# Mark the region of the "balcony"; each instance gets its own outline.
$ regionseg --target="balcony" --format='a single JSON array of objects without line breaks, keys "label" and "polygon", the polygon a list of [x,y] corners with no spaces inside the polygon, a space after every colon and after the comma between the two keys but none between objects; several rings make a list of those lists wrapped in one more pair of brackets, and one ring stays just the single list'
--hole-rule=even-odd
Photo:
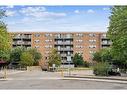
[{"label": "balcony", "polygon": [[73,39],[73,36],[65,36],[64,39]]},{"label": "balcony", "polygon": [[73,48],[64,48],[64,51],[73,51]]},{"label": "balcony", "polygon": [[73,51],[73,48],[59,48],[61,49],[56,49],[59,51]]},{"label": "balcony", "polygon": [[109,45],[113,44],[109,41],[105,41],[100,43],[103,45]]},{"label": "balcony", "polygon": [[13,37],[13,39],[18,40],[22,38],[21,36],[17,36]]},{"label": "balcony", "polygon": [[31,42],[22,42],[16,41],[18,42],[13,42],[13,45],[31,45]]},{"label": "balcony", "polygon": [[31,35],[25,35],[21,37],[24,39],[31,39]]},{"label": "balcony", "polygon": [[56,35],[55,39],[73,39],[73,36],[59,36],[61,37],[57,36]]},{"label": "balcony", "polygon": [[[68,55],[69,54],[61,54],[62,57],[67,57]],[[73,56],[73,54],[71,54],[68,56]]]},{"label": "balcony", "polygon": [[55,45],[73,45],[73,42],[55,42]]},{"label": "balcony", "polygon": [[101,39],[110,39],[106,36],[108,35],[101,35]]},{"label": "balcony", "polygon": [[31,45],[31,42],[23,42],[24,45]]}]

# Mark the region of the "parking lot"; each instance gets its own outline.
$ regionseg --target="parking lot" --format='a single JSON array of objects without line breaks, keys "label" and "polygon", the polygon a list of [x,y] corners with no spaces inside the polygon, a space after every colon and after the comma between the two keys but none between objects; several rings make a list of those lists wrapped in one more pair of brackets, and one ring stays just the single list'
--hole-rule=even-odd
[{"label": "parking lot", "polygon": [[[14,74],[14,72],[7,75],[7,79],[5,80],[0,80],[0,89],[127,89],[127,85],[122,83],[117,83],[101,82],[94,81],[80,80],[81,79],[77,80],[65,79],[61,76],[61,72],[54,72],[38,71],[23,71],[21,72],[15,72]],[[83,71],[82,72],[83,74]]]}]

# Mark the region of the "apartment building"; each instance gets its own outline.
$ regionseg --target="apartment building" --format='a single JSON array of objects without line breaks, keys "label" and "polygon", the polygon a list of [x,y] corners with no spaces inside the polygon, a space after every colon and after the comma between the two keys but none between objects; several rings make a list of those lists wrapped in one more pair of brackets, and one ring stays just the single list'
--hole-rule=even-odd
[{"label": "apartment building", "polygon": [[[50,53],[52,48],[56,48],[62,59],[62,64],[66,65],[71,64],[73,64],[73,62],[72,60],[75,53],[81,53],[85,61],[91,62],[92,60],[93,55],[92,54],[99,50],[103,48],[109,47],[111,45],[111,41],[106,37],[106,33],[104,32],[69,32],[12,32],[10,33],[12,36],[12,47],[23,46],[27,48],[31,48],[32,47],[37,49],[43,56],[43,61],[42,59],[41,64],[47,64],[48,60],[49,53]],[[71,61],[68,62],[67,60],[67,56],[70,56],[71,60]]]}]

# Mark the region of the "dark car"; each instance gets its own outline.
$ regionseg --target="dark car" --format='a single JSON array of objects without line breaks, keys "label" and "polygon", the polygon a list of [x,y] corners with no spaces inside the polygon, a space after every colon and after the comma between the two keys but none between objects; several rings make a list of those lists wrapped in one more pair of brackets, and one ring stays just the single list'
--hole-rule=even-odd
[{"label": "dark car", "polygon": [[112,76],[121,76],[121,73],[119,72],[113,71],[109,71],[108,74]]},{"label": "dark car", "polygon": [[119,68],[114,65],[111,65],[109,72],[108,70],[108,75],[113,76],[121,76],[121,74],[119,70]]}]

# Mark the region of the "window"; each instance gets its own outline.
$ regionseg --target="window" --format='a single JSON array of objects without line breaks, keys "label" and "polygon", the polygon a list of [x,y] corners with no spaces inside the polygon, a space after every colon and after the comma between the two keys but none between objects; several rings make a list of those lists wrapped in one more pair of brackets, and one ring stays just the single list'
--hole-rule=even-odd
[{"label": "window", "polygon": [[52,42],[52,40],[45,40],[45,42]]},{"label": "window", "polygon": [[39,46],[35,46],[35,48],[39,48]]},{"label": "window", "polygon": [[89,48],[96,48],[96,45],[89,45]]},{"label": "window", "polygon": [[35,34],[35,37],[40,37],[40,34]]},{"label": "window", "polygon": [[95,37],[96,35],[97,34],[92,34],[94,33],[88,35],[91,37]]},{"label": "window", "polygon": [[83,34],[81,33],[77,33],[76,36],[83,37]]},{"label": "window", "polygon": [[89,51],[90,55],[91,54],[95,53],[95,51]]},{"label": "window", "polygon": [[46,45],[45,48],[52,48],[52,45]]},{"label": "window", "polygon": [[35,43],[39,43],[41,41],[39,40],[35,40]]},{"label": "window", "polygon": [[76,42],[80,42],[80,43],[84,41],[82,40],[76,40]]},{"label": "window", "polygon": [[76,48],[83,48],[83,46],[79,45],[77,45]]},{"label": "window", "polygon": [[97,41],[95,40],[89,40],[90,43],[95,43]]},{"label": "window", "polygon": [[44,35],[46,36],[44,37],[49,37],[53,35],[49,33],[48,33]]}]

